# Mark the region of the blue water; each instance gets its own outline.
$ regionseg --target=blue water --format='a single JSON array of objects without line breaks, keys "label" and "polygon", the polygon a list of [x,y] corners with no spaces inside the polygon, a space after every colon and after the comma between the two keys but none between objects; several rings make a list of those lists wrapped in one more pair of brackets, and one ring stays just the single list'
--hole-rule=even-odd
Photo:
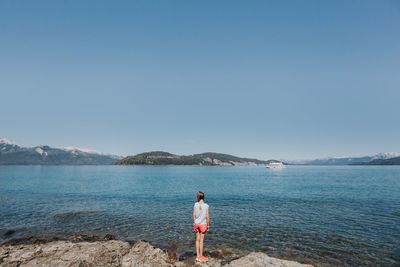
[{"label": "blue water", "polygon": [[168,167],[94,166],[0,166],[0,230],[16,229],[12,236],[1,235],[0,243],[18,237],[40,234],[66,234],[85,233],[102,234],[111,233],[119,239],[144,239],[160,246],[178,245],[178,253],[194,250],[192,222],[192,210],[197,190],[205,191],[206,201],[210,206],[211,228],[205,242],[206,250],[217,251],[231,258],[253,251],[263,251],[273,256],[313,263],[317,265],[379,265],[388,266],[398,264],[400,255],[400,166],[291,166],[283,170],[271,170],[261,167],[194,167],[188,166]]}]

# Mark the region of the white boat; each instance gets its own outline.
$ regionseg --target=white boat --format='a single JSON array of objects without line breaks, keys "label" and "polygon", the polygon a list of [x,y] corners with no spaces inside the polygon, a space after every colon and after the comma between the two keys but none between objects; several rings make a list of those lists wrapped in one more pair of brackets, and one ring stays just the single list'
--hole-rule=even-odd
[{"label": "white boat", "polygon": [[281,162],[273,162],[269,163],[266,167],[272,169],[282,169],[287,167]]}]

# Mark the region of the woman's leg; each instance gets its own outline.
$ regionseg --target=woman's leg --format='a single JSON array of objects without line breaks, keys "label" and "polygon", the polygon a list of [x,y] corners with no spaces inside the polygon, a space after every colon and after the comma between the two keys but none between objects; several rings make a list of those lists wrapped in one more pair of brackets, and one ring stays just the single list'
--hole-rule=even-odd
[{"label": "woman's leg", "polygon": [[196,232],[196,251],[197,257],[200,257],[200,232]]},{"label": "woman's leg", "polygon": [[200,233],[200,242],[199,247],[200,257],[203,257],[203,252],[204,240],[206,233],[205,231],[204,233]]}]

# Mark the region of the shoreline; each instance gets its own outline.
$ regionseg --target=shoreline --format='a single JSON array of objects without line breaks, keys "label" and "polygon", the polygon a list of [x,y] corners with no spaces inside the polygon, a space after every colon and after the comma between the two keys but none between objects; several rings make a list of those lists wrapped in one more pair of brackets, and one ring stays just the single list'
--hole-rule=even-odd
[{"label": "shoreline", "polygon": [[0,265],[9,267],[14,266],[95,266],[178,266],[225,266],[229,267],[250,266],[271,266],[294,267],[308,267],[313,265],[270,257],[266,254],[262,252],[253,252],[247,255],[241,257],[230,259],[226,258],[222,255],[212,251],[205,251],[205,255],[209,258],[208,262],[194,263],[194,255],[178,255],[173,248],[167,248],[163,249],[156,247],[149,242],[144,240],[132,241],[114,240],[113,235],[98,236],[87,234],[82,234],[62,237],[56,236],[31,237],[10,240],[0,246]]}]

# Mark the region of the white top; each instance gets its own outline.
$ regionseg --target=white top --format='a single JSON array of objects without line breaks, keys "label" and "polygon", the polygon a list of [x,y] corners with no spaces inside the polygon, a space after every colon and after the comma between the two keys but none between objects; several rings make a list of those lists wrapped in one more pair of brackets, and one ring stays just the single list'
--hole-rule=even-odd
[{"label": "white top", "polygon": [[[197,202],[194,204],[195,214],[195,218],[196,216],[195,223],[196,224],[207,224],[206,212],[209,207],[209,205],[205,203],[199,204],[201,203]],[[201,209],[200,211],[200,207],[201,205]]]}]

